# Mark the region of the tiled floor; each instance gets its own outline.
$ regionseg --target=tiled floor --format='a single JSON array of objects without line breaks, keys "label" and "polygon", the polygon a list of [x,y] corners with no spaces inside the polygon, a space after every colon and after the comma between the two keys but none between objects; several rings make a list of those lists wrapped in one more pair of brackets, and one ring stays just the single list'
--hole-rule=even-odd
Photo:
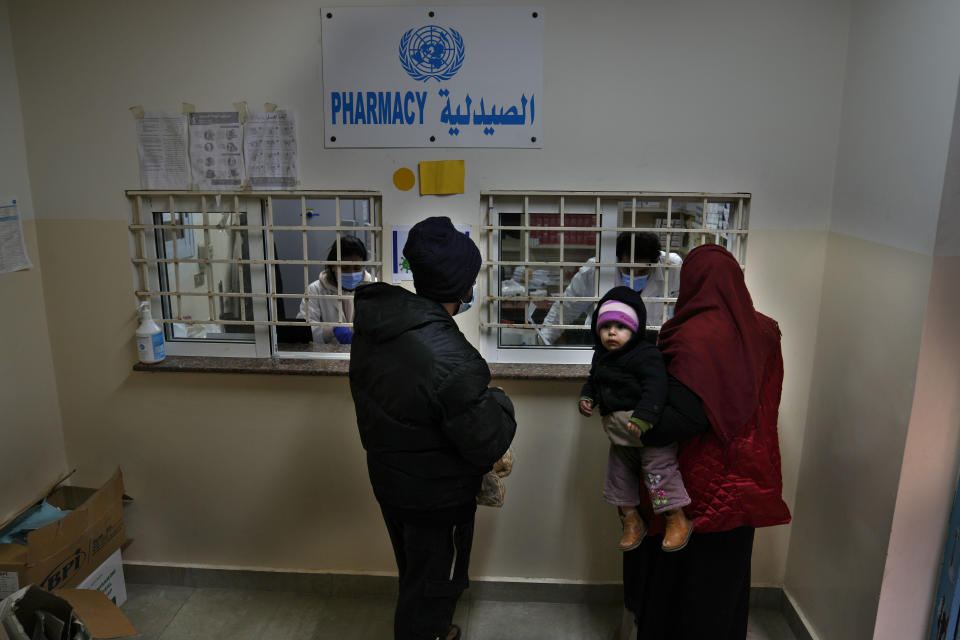
[{"label": "tiled floor", "polygon": [[[234,640],[391,640],[394,600],[382,597],[353,598],[325,597],[302,593],[128,584],[129,599],[122,608],[145,640],[205,640],[227,638]],[[621,610],[617,604],[567,604],[462,600],[454,621],[463,628],[466,640],[614,640],[619,637]],[[749,640],[796,640],[781,615],[771,610],[755,609],[750,618]]]}]

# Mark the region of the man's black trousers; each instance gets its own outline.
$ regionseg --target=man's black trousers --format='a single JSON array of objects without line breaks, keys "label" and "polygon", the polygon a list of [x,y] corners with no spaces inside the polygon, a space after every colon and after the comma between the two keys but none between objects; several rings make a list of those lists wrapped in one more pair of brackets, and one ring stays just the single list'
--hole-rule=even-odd
[{"label": "man's black trousers", "polygon": [[414,521],[404,516],[382,509],[394,552],[399,572],[399,593],[394,622],[395,640],[428,640],[445,639],[450,627],[459,597],[468,585],[468,569],[474,529],[474,513],[466,521],[443,523]]}]

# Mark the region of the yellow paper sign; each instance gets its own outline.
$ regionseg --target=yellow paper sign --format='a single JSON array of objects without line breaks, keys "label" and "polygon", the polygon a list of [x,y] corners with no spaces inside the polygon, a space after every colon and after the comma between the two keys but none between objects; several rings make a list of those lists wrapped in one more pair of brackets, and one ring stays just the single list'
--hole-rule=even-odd
[{"label": "yellow paper sign", "polygon": [[449,160],[445,161],[425,161],[419,163],[420,181],[420,195],[459,194],[464,193],[465,165],[463,160]]}]

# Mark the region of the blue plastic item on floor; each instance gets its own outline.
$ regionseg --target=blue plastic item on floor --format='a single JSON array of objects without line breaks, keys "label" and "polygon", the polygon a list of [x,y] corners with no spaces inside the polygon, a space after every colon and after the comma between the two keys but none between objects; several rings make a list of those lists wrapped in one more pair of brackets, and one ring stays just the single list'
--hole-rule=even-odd
[{"label": "blue plastic item on floor", "polygon": [[27,537],[30,532],[57,521],[69,514],[71,510],[62,510],[45,501],[32,507],[18,517],[0,532],[0,543],[27,545]]}]

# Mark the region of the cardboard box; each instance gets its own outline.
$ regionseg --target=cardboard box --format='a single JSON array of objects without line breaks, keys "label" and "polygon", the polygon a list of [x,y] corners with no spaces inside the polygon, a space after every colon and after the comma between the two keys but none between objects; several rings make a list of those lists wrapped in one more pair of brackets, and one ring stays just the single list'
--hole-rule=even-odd
[{"label": "cardboard box", "polygon": [[124,614],[99,591],[64,589],[51,593],[32,584],[0,602],[0,633],[5,634],[11,640],[30,640],[35,637],[56,640],[70,640],[94,638],[101,639],[119,638],[135,635],[136,630]]},{"label": "cardboard box", "polygon": [[77,585],[77,589],[90,589],[102,592],[114,605],[121,606],[127,601],[127,595],[123,570],[121,550],[118,549],[105,561]]},{"label": "cardboard box", "polygon": [[72,511],[63,519],[29,533],[26,546],[11,544],[0,544],[0,599],[26,585],[35,584],[49,591],[59,588],[75,587],[97,567],[104,563],[126,540],[125,526],[122,509],[124,495],[122,473],[118,468],[112,478],[99,489],[70,486],[58,486],[45,498],[54,506]]}]

